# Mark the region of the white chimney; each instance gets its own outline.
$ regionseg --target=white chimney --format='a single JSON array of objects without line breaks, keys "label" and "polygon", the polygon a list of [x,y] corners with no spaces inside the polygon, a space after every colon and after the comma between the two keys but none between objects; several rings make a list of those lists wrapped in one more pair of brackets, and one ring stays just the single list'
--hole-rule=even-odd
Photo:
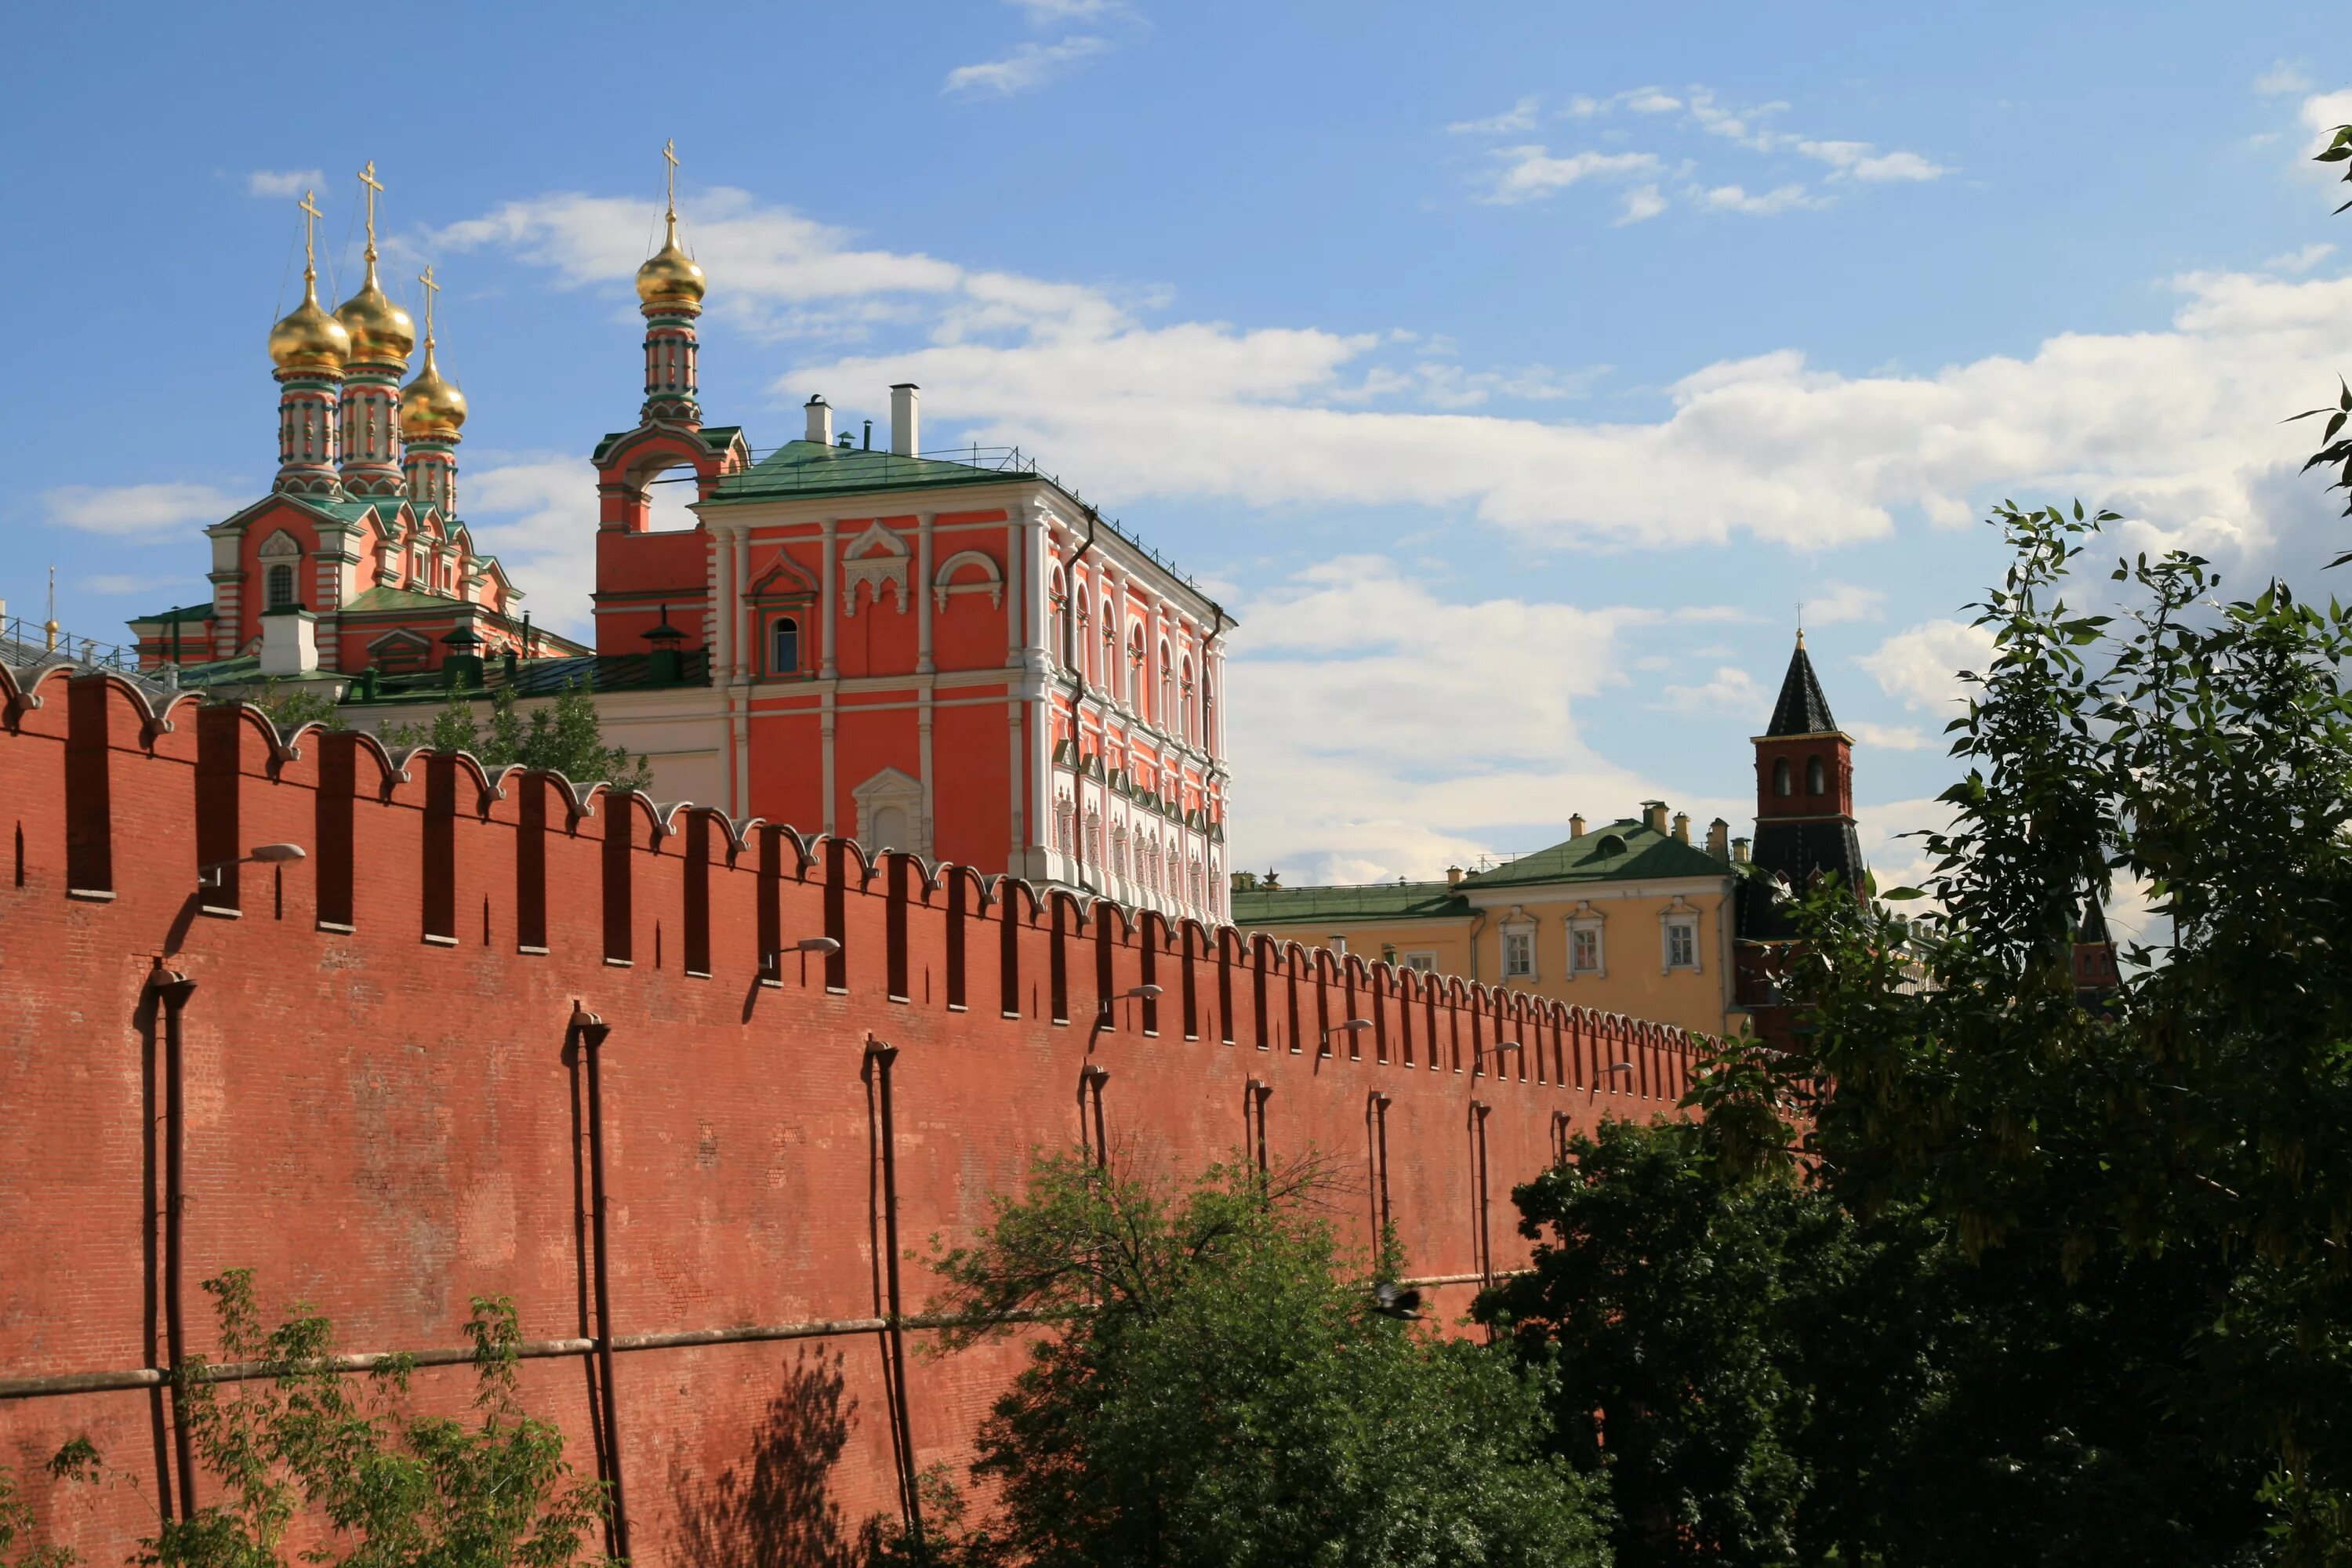
[{"label": "white chimney", "polygon": [[891,450],[896,456],[915,457],[919,449],[918,436],[918,386],[914,384],[895,384],[891,388]]},{"label": "white chimney", "polygon": [[806,441],[829,447],[832,442],[832,409],[821,394],[811,396],[805,405],[806,422]]},{"label": "white chimney", "polygon": [[316,674],[319,668],[314,613],[295,605],[265,613],[261,618],[263,636],[258,668],[265,677],[294,677]]}]

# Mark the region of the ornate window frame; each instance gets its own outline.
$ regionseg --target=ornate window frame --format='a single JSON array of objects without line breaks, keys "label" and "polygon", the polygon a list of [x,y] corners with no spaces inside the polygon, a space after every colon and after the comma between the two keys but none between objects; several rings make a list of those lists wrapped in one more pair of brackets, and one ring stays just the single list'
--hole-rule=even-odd
[{"label": "ornate window frame", "polygon": [[[1583,974],[1603,981],[1607,976],[1606,916],[1588,900],[1580,900],[1563,921],[1566,945],[1564,979],[1572,982]],[[1580,935],[1591,936],[1593,962],[1591,965],[1579,965],[1577,948]]]},{"label": "ornate window frame", "polygon": [[[858,841],[873,852],[886,847],[929,856],[932,826],[924,807],[924,792],[921,781],[898,768],[886,766],[850,792],[856,806]],[[874,824],[885,809],[899,809],[910,827],[911,843],[884,845],[874,835]]]},{"label": "ornate window frame", "polygon": [[[1679,893],[1660,912],[1661,974],[1669,974],[1678,972],[1705,973],[1704,952],[1700,939],[1703,929],[1702,911]],[[1688,932],[1689,963],[1675,962],[1674,938],[1677,931]]]}]

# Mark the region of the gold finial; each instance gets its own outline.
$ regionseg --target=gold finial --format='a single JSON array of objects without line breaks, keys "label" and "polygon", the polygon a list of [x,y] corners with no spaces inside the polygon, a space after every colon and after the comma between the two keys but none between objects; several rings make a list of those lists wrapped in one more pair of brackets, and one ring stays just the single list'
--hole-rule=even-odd
[{"label": "gold finial", "polygon": [[378,255],[375,240],[375,198],[385,188],[376,177],[374,165],[372,158],[358,174],[359,179],[367,191],[365,225],[366,230],[366,245],[364,255],[367,261],[373,262]]},{"label": "gold finial", "polygon": [[315,191],[306,190],[299,207],[305,216],[306,283],[315,280],[315,224],[324,215],[315,203]]},{"label": "gold finial", "polygon": [[1805,633],[1803,624],[1803,617],[1805,607],[1804,602],[1801,600],[1797,605],[1796,647],[1801,650],[1805,647]]},{"label": "gold finial", "polygon": [[674,149],[674,140],[666,140],[663,156],[667,165],[666,172],[667,218],[674,226],[677,216],[675,201],[675,179],[679,162]]},{"label": "gold finial", "polygon": [[345,326],[321,310],[316,295],[315,226],[323,213],[315,201],[315,192],[306,191],[298,208],[305,216],[305,248],[304,297],[294,311],[273,327],[269,341],[269,353],[281,371],[341,371],[352,347]]},{"label": "gold finial", "polygon": [[433,268],[429,264],[418,279],[425,293],[426,313],[426,345],[429,351],[435,341],[435,319],[436,296],[441,288],[434,279]]}]

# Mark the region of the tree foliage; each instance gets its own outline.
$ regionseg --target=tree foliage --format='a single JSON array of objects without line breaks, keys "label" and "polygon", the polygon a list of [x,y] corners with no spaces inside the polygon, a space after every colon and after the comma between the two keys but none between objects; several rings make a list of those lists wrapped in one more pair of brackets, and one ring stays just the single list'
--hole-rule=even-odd
[{"label": "tree foliage", "polygon": [[569,681],[550,701],[531,710],[527,719],[518,710],[514,690],[504,687],[493,698],[487,725],[478,721],[473,700],[454,691],[429,722],[385,725],[381,737],[390,750],[422,747],[440,752],[468,752],[492,769],[514,764],[559,772],[577,784],[605,779],[615,788],[646,791],[653,787],[650,765],[645,757],[604,743],[593,696],[577,681]]},{"label": "tree foliage", "polygon": [[950,1489],[932,1484],[933,1507],[950,1503],[925,1546],[898,1541],[899,1560],[1055,1568],[1209,1565],[1574,1564],[1606,1562],[1597,1515],[1582,1481],[1543,1452],[1545,1369],[1522,1373],[1479,1345],[1430,1336],[1380,1312],[1319,1210],[1323,1176],[1310,1166],[1268,1180],[1244,1167],[1214,1169],[1184,1191],[1067,1154],[1037,1161],[1025,1195],[1001,1199],[977,1241],[936,1258],[946,1285],[931,1310],[965,1321],[944,1336],[948,1351],[1008,1330],[1004,1319],[1042,1315],[1028,1364],[981,1427],[974,1477],[997,1488],[998,1516],[982,1527],[966,1527]]},{"label": "tree foliage", "polygon": [[[134,1561],[150,1568],[285,1568],[294,1560],[344,1568],[565,1568],[586,1554],[606,1512],[602,1484],[576,1477],[564,1457],[561,1430],[525,1413],[520,1397],[517,1314],[508,1300],[474,1298],[467,1331],[474,1345],[477,1384],[470,1420],[416,1413],[408,1401],[413,1363],[394,1356],[362,1378],[335,1368],[332,1323],[299,1303],[278,1328],[263,1328],[247,1270],[233,1270],[203,1283],[215,1300],[223,1364],[261,1363],[267,1375],[220,1382],[210,1359],[195,1356],[177,1371],[178,1399],[209,1498],[191,1517],[163,1519]],[[49,1464],[52,1474],[88,1481],[100,1477],[99,1455],[79,1438]],[[0,1557],[26,1517],[0,1476]],[[73,1558],[52,1546],[19,1561],[16,1568],[61,1568]],[[289,1549],[294,1536],[310,1538],[298,1555]]]}]

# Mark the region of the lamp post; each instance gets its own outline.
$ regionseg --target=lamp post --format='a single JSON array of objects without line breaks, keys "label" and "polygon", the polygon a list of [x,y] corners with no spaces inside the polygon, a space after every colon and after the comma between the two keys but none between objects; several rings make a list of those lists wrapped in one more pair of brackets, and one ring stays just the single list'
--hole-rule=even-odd
[{"label": "lamp post", "polygon": [[1517,1040],[1496,1041],[1491,1047],[1483,1047],[1474,1060],[1474,1077],[1484,1074],[1483,1057],[1487,1054],[1502,1055],[1507,1053],[1517,1053],[1522,1050],[1522,1043]]},{"label": "lamp post", "polygon": [[766,952],[761,956],[762,964],[767,968],[772,977],[781,978],[781,958],[790,954],[799,954],[803,957],[803,977],[805,981],[805,957],[811,953],[828,955],[840,952],[842,943],[837,940],[824,935],[801,939],[793,944]]},{"label": "lamp post", "polygon": [[1100,1034],[1111,1021],[1114,1004],[1120,1000],[1152,1000],[1163,994],[1163,988],[1156,984],[1145,984],[1132,987],[1116,996],[1105,998],[1090,1030],[1087,1049],[1090,1057]]},{"label": "lamp post", "polygon": [[278,865],[306,859],[308,854],[302,847],[289,843],[257,845],[241,857],[202,864],[199,868],[200,886],[219,887],[225,871],[234,867],[249,863]]},{"label": "lamp post", "polygon": [[1359,1017],[1348,1020],[1343,1023],[1320,1030],[1318,1043],[1318,1055],[1328,1052],[1330,1038],[1336,1034],[1358,1032],[1374,1027],[1371,1020]]}]

